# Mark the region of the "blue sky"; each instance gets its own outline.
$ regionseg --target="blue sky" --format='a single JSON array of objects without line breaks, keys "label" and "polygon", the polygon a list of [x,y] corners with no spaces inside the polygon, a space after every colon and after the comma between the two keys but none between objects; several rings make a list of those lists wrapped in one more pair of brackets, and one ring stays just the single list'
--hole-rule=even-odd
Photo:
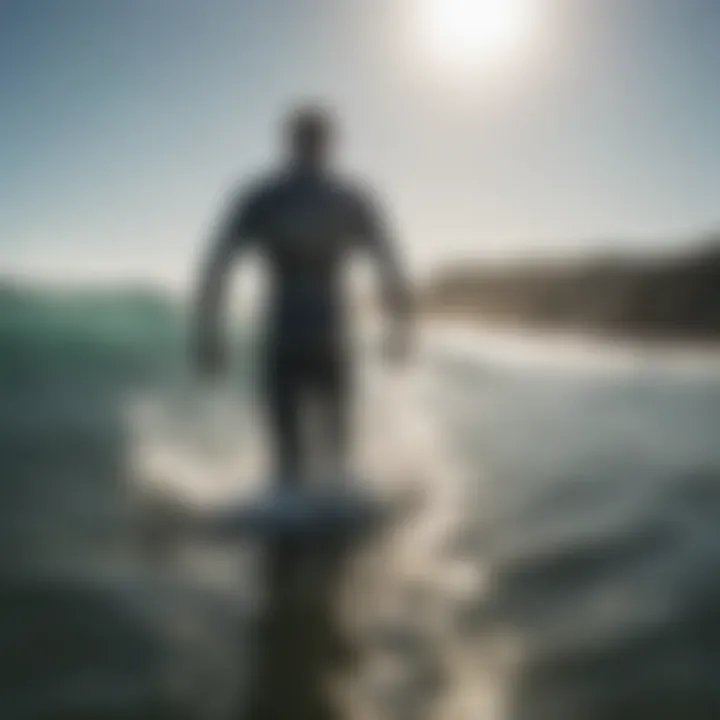
[{"label": "blue sky", "polygon": [[423,272],[437,265],[472,259],[661,248],[720,227],[720,82],[720,4],[715,0],[537,0],[537,34],[522,63],[494,73],[440,71],[414,34],[416,0],[0,0],[0,271],[61,278],[146,278],[177,281],[188,279],[209,227],[229,189],[277,159],[279,122],[285,109],[306,96],[329,102],[343,120],[342,163],[381,189],[413,268]]}]

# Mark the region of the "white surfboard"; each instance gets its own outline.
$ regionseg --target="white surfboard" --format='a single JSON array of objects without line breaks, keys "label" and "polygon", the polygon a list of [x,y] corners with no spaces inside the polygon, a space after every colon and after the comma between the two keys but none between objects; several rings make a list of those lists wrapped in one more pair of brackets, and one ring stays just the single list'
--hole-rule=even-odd
[{"label": "white surfboard", "polygon": [[230,541],[251,538],[270,538],[284,536],[295,536],[304,538],[343,537],[362,535],[373,531],[410,513],[418,506],[420,499],[417,493],[402,493],[395,495],[383,495],[357,487],[344,486],[340,489],[326,488],[269,490],[219,507],[198,512],[191,520],[191,529],[207,538]]}]

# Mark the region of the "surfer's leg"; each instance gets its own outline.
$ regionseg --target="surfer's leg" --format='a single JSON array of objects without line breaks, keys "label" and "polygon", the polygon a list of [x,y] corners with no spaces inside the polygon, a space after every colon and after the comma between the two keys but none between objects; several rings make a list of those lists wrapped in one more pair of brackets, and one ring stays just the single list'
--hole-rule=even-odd
[{"label": "surfer's leg", "polygon": [[350,395],[348,362],[341,352],[333,352],[320,359],[317,368],[317,381],[316,388],[322,415],[322,429],[326,448],[335,473],[341,476],[346,473],[351,439],[350,416]]},{"label": "surfer's leg", "polygon": [[276,348],[268,352],[266,374],[266,391],[270,430],[270,442],[277,482],[284,486],[291,486],[297,482],[302,475],[301,444],[299,401],[299,389],[300,369],[288,354]]}]

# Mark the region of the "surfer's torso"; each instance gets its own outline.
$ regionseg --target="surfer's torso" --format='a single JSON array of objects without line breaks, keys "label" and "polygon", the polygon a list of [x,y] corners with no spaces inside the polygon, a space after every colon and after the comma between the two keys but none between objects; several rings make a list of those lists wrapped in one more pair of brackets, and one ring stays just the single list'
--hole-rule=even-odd
[{"label": "surfer's torso", "polygon": [[287,346],[320,346],[343,341],[346,323],[342,282],[345,259],[357,243],[376,236],[376,211],[362,194],[345,183],[320,171],[298,170],[289,171],[262,183],[241,199],[236,211],[238,237],[251,238],[259,245],[268,265],[271,283],[268,323],[268,331],[275,343]]}]

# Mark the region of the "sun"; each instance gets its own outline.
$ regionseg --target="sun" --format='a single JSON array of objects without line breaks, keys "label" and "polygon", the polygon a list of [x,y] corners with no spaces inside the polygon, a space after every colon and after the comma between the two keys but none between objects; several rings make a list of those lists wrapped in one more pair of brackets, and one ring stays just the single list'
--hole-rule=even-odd
[{"label": "sun", "polygon": [[534,22],[534,6],[538,0],[420,0],[422,32],[427,50],[434,61],[461,68],[481,68],[511,62],[520,57],[529,44]]}]

